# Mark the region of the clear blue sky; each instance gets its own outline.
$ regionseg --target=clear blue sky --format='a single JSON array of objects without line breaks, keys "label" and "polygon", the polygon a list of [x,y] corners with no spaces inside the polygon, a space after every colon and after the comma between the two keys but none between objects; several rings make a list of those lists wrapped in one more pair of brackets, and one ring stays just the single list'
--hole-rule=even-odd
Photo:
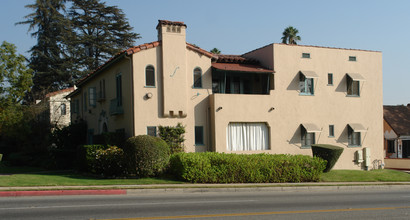
[{"label": "clear blue sky", "polygon": [[[284,28],[291,25],[298,29],[302,40],[299,44],[383,51],[383,75],[384,105],[406,104],[410,102],[410,0],[345,0],[341,1],[319,0],[294,0],[290,1],[264,0],[200,0],[161,0],[107,0],[107,5],[116,5],[124,11],[135,32],[140,34],[142,38],[136,41],[136,45],[157,40],[157,33],[155,28],[159,19],[182,21],[187,24],[187,42],[195,44],[208,51],[214,47],[219,49],[225,54],[241,54],[271,43],[279,43]],[[35,0],[3,0],[0,9],[0,41],[7,41],[15,44],[18,48],[19,53],[28,56],[27,52],[35,43],[35,39],[31,38],[28,32],[28,26],[22,25],[14,26],[16,22],[24,20],[24,16],[30,13],[24,6]]]}]

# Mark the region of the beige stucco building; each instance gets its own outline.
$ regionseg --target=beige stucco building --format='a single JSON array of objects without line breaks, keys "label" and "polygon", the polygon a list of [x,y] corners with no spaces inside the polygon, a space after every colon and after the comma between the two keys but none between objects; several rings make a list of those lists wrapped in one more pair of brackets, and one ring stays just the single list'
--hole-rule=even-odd
[{"label": "beige stucco building", "polygon": [[78,89],[70,95],[73,104],[72,121],[83,119],[87,121],[90,135],[108,131],[122,130],[129,136],[148,134],[155,135],[157,126],[174,126],[181,122],[186,128],[185,151],[192,152],[213,151],[231,153],[311,154],[310,145],[314,143],[331,144],[343,147],[344,151],[334,169],[370,169],[383,163],[383,115],[382,92],[382,53],[376,51],[279,44],[271,44],[241,55],[221,55],[213,54],[186,42],[186,27],[185,23],[160,20],[157,27],[158,33],[158,41],[137,46],[119,53],[77,84]]},{"label": "beige stucco building", "polygon": [[51,129],[62,128],[66,126],[70,125],[71,119],[70,99],[65,97],[74,91],[76,88],[72,87],[64,89],[60,90],[46,94],[45,99],[37,102],[37,106],[39,107],[41,112],[39,116],[50,125]]}]

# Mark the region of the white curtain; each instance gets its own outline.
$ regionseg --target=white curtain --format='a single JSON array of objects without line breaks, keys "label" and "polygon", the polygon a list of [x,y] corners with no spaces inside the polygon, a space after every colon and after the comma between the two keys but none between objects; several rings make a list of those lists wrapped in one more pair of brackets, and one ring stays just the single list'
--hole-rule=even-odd
[{"label": "white curtain", "polygon": [[227,130],[227,151],[247,151],[268,150],[269,148],[269,137],[267,125],[264,123],[229,123]]}]

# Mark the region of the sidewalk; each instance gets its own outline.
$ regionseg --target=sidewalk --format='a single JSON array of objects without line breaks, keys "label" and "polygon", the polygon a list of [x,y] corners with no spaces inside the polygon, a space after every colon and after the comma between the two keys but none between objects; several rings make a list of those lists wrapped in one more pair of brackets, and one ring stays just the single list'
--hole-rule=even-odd
[{"label": "sidewalk", "polygon": [[319,190],[323,191],[346,190],[366,190],[389,189],[401,189],[405,188],[410,190],[410,182],[310,182],[306,183],[264,183],[260,184],[256,183],[238,184],[169,184],[147,185],[117,185],[95,186],[45,186],[23,187],[0,187],[0,197],[33,196],[51,196],[74,195],[131,195],[149,193],[201,193],[234,192],[250,192],[273,191],[296,191]]}]

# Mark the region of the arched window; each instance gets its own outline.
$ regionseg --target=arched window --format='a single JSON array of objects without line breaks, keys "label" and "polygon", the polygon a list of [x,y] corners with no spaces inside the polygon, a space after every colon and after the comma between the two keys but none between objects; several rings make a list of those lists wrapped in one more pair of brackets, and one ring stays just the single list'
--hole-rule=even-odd
[{"label": "arched window", "polygon": [[193,87],[196,88],[202,88],[202,72],[201,68],[198,67],[194,69],[194,83]]},{"label": "arched window", "polygon": [[66,115],[66,104],[62,103],[64,104],[61,104],[61,115]]},{"label": "arched window", "polygon": [[149,87],[155,87],[155,70],[153,66],[147,66],[146,69],[146,86]]}]

